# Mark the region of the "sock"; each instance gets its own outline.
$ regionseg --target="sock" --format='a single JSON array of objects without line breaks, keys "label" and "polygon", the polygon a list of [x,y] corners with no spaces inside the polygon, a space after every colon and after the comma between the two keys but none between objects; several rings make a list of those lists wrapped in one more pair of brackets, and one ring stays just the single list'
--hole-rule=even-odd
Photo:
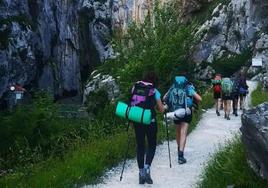
[{"label": "sock", "polygon": [[184,154],[182,150],[181,152],[179,149],[178,154],[178,156],[181,157],[183,157]]},{"label": "sock", "polygon": [[141,176],[145,176],[145,169],[143,168],[144,169],[139,169],[139,173]]},{"label": "sock", "polygon": [[146,164],[145,164],[144,168],[146,173],[149,174],[150,172],[150,165]]}]

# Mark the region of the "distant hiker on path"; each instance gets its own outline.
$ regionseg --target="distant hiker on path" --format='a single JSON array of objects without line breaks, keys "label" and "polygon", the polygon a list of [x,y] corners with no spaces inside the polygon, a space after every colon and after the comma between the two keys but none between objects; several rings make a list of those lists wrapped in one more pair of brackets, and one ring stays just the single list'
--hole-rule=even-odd
[{"label": "distant hiker on path", "polygon": [[[188,125],[191,122],[192,118],[192,112],[193,98],[198,102],[199,102],[203,99],[197,93],[194,88],[192,84],[189,83],[187,79],[183,76],[176,76],[173,84],[167,93],[164,97],[164,101],[166,102],[168,106],[170,111],[174,112],[175,114],[174,124],[176,125],[176,137],[178,149],[178,162],[179,164],[183,164],[187,162],[185,158],[184,157],[184,148],[185,148]],[[177,110],[178,114],[176,112]]]},{"label": "distant hiker on path", "polygon": [[[150,167],[152,163],[155,153],[157,143],[156,138],[157,140],[157,128],[156,113],[155,106],[160,112],[164,112],[164,107],[161,101],[161,96],[160,92],[156,89],[157,85],[157,75],[153,72],[147,72],[141,81],[136,82],[132,89],[131,106],[137,106],[141,107],[145,109],[150,109],[152,113],[152,117],[151,124],[147,125],[139,123],[133,123],[133,128],[134,126],[137,148],[137,159],[139,170],[139,184],[145,184],[143,183],[154,184],[150,174]],[[146,154],[146,158],[144,163],[145,149],[145,136],[147,137],[148,149]]]},{"label": "distant hiker on path", "polygon": [[245,76],[242,74],[240,74],[239,83],[239,94],[240,106],[240,110],[243,110],[244,108],[244,104],[245,98],[248,92],[248,85],[247,85]]},{"label": "distant hiker on path", "polygon": [[216,112],[217,116],[220,116],[220,112],[218,111],[220,111],[221,101],[222,103],[221,98],[222,97],[221,90],[222,90],[221,87],[221,76],[220,74],[216,74],[215,78],[212,80],[213,88],[214,97],[215,103]]},{"label": "distant hiker on path", "polygon": [[232,91],[233,84],[230,78],[223,78],[222,81],[222,94],[224,109],[224,114],[225,112],[224,118],[228,120],[230,120],[231,101],[232,99],[231,95]]},{"label": "distant hiker on path", "polygon": [[238,76],[235,76],[231,78],[233,84],[232,89],[231,97],[232,99],[232,103],[233,115],[238,116],[237,109],[238,111],[238,107],[239,91],[239,80]]}]

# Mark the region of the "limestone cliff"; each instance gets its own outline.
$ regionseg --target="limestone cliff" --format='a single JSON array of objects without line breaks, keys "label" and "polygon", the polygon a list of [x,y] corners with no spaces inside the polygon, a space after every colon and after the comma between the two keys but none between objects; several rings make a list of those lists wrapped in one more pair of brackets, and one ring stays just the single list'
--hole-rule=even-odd
[{"label": "limestone cliff", "polygon": [[[212,63],[216,60],[223,57],[227,57],[234,54],[241,54],[247,49],[252,49],[254,56],[261,57],[263,62],[263,70],[268,72],[267,66],[268,62],[268,55],[266,47],[267,38],[265,34],[267,34],[268,20],[267,18],[268,14],[267,10],[268,6],[268,0],[233,0],[229,3],[225,4],[219,4],[212,13],[212,18],[208,20],[201,26],[196,34],[201,40],[199,44],[194,49],[192,57],[193,61],[199,64],[203,62],[207,62]],[[263,77],[267,77],[267,73],[263,73]]]}]

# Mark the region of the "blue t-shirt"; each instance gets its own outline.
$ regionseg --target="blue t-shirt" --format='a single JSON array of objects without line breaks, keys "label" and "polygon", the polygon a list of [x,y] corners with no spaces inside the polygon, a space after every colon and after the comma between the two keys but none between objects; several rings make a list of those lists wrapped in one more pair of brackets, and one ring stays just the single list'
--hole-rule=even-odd
[{"label": "blue t-shirt", "polygon": [[160,100],[161,98],[161,94],[155,87],[155,100]]},{"label": "blue t-shirt", "polygon": [[187,89],[187,93],[189,97],[193,97],[196,93],[195,89],[193,85],[188,85],[186,89]]}]

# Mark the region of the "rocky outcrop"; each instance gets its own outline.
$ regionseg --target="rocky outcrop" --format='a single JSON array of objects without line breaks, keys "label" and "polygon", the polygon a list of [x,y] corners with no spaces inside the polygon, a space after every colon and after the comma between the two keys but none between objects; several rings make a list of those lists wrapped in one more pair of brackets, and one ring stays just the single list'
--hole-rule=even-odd
[{"label": "rocky outcrop", "polygon": [[119,97],[120,93],[119,87],[113,77],[109,75],[104,75],[95,71],[91,74],[91,79],[87,84],[84,91],[83,98],[83,103],[87,108],[87,112],[92,116],[98,115],[105,107],[105,106],[111,102],[114,103],[115,99]]},{"label": "rocky outcrop", "polygon": [[254,79],[257,81],[260,81],[265,89],[268,89],[268,34],[266,34],[262,33],[257,41],[255,45],[254,58],[261,59],[263,64],[262,67],[254,67],[252,65],[248,71],[248,74],[252,75],[259,73]]},{"label": "rocky outcrop", "polygon": [[262,104],[255,108],[245,111],[242,116],[242,125],[241,129],[242,135],[242,141],[245,146],[247,157],[248,162],[252,168],[258,175],[267,180],[268,180],[268,102]]},{"label": "rocky outcrop", "polygon": [[211,63],[220,58],[225,57],[229,57],[234,54],[241,54],[246,50],[250,48],[254,48],[254,44],[262,32],[266,32],[265,29],[268,25],[267,12],[268,0],[231,0],[230,4],[225,4],[221,3],[215,8],[212,14],[212,18],[204,23],[199,29],[196,33],[195,36],[200,39],[200,43],[194,47],[194,51],[192,56],[192,60],[198,65],[203,62],[207,62]]},{"label": "rocky outcrop", "polygon": [[31,85],[35,85],[40,88],[52,90],[56,96],[69,96],[78,94],[81,90],[81,79],[87,80],[87,75],[99,64],[110,58],[114,57],[112,48],[109,42],[112,33],[113,15],[113,1],[109,0],[100,1],[88,0],[78,0],[72,1],[66,0],[62,1],[58,0],[44,0],[40,1],[28,0],[2,0],[0,3],[0,32],[1,36],[0,43],[0,99],[12,83],[18,83],[23,86]]},{"label": "rocky outcrop", "polygon": [[107,96],[109,101],[113,100],[119,96],[120,94],[119,86],[117,85],[115,80],[112,76],[108,75],[103,75],[100,73],[93,72],[91,76],[92,76],[92,78],[87,84],[85,87],[84,93],[83,96],[83,102],[84,104],[87,100],[87,97],[93,93],[97,93],[101,91],[103,91],[107,92]]}]

